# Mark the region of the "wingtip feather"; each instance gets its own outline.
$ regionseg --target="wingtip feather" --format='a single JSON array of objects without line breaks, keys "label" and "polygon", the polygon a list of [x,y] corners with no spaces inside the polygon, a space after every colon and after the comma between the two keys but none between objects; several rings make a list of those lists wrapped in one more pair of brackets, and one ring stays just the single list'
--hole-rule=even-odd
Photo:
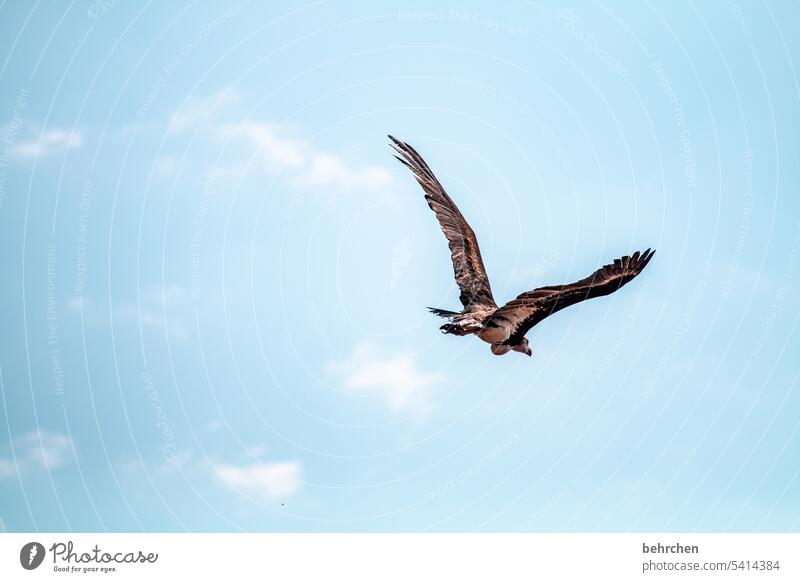
[{"label": "wingtip feather", "polygon": [[394,136],[390,134],[387,134],[387,136],[396,146],[400,146],[404,145],[404,142],[403,142]]}]

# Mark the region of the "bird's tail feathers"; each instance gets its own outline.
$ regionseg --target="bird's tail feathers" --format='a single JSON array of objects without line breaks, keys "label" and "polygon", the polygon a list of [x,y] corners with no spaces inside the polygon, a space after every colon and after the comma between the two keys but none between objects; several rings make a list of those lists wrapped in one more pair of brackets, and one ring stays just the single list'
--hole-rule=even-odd
[{"label": "bird's tail feathers", "polygon": [[480,328],[476,328],[473,326],[466,326],[459,323],[448,323],[440,326],[440,330],[445,334],[452,334],[460,336],[468,335],[476,332]]},{"label": "bird's tail feathers", "polygon": [[481,322],[475,318],[473,314],[469,313],[461,313],[437,309],[429,308],[433,312],[440,316],[449,318],[449,322],[441,326],[440,329],[444,334],[467,335],[477,333],[482,327]]},{"label": "bird's tail feathers", "polygon": [[460,314],[457,312],[436,308],[428,307],[428,310],[432,313],[438,316],[447,318],[451,318]]}]

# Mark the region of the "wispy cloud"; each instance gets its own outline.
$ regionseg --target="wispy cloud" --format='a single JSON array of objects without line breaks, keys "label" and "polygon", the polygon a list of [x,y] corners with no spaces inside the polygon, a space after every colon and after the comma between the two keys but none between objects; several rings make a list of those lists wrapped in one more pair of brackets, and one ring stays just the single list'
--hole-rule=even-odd
[{"label": "wispy cloud", "polygon": [[342,156],[319,150],[312,145],[288,134],[271,123],[247,122],[236,124],[227,124],[220,127],[218,134],[221,138],[232,141],[243,141],[258,149],[260,163],[259,168],[270,174],[283,174],[298,187],[323,188],[349,191],[356,190],[373,190],[385,187],[391,182],[390,174],[384,168],[370,166],[358,167],[353,165]]},{"label": "wispy cloud", "polygon": [[197,126],[202,123],[215,124],[215,115],[227,107],[238,105],[240,101],[240,96],[234,88],[228,88],[203,98],[190,98],[177,110],[170,117],[167,130],[171,133],[177,133]]},{"label": "wispy cloud", "polygon": [[393,412],[420,412],[430,407],[430,390],[444,380],[444,375],[438,372],[426,372],[420,369],[415,354],[406,352],[396,353],[387,353],[371,343],[361,343],[346,360],[329,363],[329,370],[334,374],[339,376],[344,389],[354,393],[384,396],[387,404]]},{"label": "wispy cloud", "polygon": [[162,174],[169,175],[174,174],[178,166],[178,161],[175,157],[171,156],[161,156],[155,160],[154,164],[157,171]]},{"label": "wispy cloud", "polygon": [[223,464],[215,465],[214,470],[217,478],[226,485],[233,488],[268,502],[272,502],[290,498],[296,494],[302,486],[302,467],[298,461],[286,461],[267,463],[259,462],[245,465]]},{"label": "wispy cloud", "polygon": [[4,458],[0,458],[0,479],[4,479],[8,478],[13,477],[17,474],[17,468],[15,464],[10,460]]},{"label": "wispy cloud", "polygon": [[259,149],[265,168],[272,171],[281,171],[305,166],[307,157],[302,142],[286,135],[279,135],[279,129],[268,123],[263,123],[247,122],[249,123],[231,124],[223,125],[219,130],[220,136],[227,139],[239,139],[248,141]]},{"label": "wispy cloud", "polygon": [[125,303],[114,306],[112,313],[115,322],[140,324],[147,328],[166,331],[173,339],[184,340],[190,337],[189,328],[189,311],[187,307],[187,295],[183,287],[174,284],[165,286],[155,285],[143,290],[138,302]]},{"label": "wispy cloud", "polygon": [[15,477],[24,472],[32,470],[43,469],[53,470],[70,464],[73,458],[73,443],[67,435],[41,430],[43,431],[31,431],[13,439],[6,454],[0,458],[0,479]]},{"label": "wispy cloud", "polygon": [[384,168],[372,167],[356,168],[350,167],[341,157],[320,152],[310,152],[308,165],[304,172],[299,176],[301,181],[311,186],[326,187],[331,186],[345,190],[360,189],[370,190],[385,187],[390,181],[389,173]]},{"label": "wispy cloud", "polygon": [[79,148],[83,143],[83,137],[81,132],[77,131],[68,131],[57,129],[42,132],[37,138],[27,141],[20,142],[13,147],[13,152],[16,156],[24,158],[39,158],[54,153],[68,149]]},{"label": "wispy cloud", "polygon": [[[200,135],[205,139],[210,139],[230,145],[243,145],[256,156],[245,155],[245,159],[254,159],[253,163],[243,162],[241,157],[218,159],[205,169],[207,180],[211,182],[237,180],[253,172],[280,175],[296,188],[331,191],[380,191],[391,183],[391,174],[383,167],[355,164],[346,156],[320,149],[297,136],[296,128],[289,128],[263,119],[231,122],[234,113],[243,100],[237,89],[230,87],[204,97],[191,97],[167,118],[165,131],[175,137],[189,130],[202,129]],[[174,156],[165,155],[157,161],[157,169],[164,174],[172,174],[177,166]]]}]

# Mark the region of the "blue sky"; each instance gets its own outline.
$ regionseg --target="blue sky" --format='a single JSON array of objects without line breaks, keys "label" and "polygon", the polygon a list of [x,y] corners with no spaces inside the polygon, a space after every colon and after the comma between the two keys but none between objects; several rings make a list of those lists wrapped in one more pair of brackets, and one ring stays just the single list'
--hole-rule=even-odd
[{"label": "blue sky", "polygon": [[[800,169],[797,3],[443,3],[318,2],[309,4],[98,2],[6,2],[0,5],[0,256],[4,269],[0,364],[0,526],[7,531],[472,531],[797,531],[800,527],[799,339]],[[477,232],[498,302],[538,286],[573,281],[621,255],[653,246],[659,252],[642,277],[612,296],[580,304],[545,321],[529,334],[535,357],[495,356],[477,339],[443,336],[425,306],[459,306],[446,243],[410,174],[390,157],[386,133],[408,140],[423,154]]]}]

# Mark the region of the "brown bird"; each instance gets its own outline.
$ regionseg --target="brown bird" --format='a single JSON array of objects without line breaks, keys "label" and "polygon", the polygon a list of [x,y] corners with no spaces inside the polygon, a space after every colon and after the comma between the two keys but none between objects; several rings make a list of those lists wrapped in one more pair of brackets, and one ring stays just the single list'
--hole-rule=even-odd
[{"label": "brown bird", "polygon": [[390,135],[393,149],[397,152],[396,158],[412,171],[425,193],[425,198],[436,216],[449,244],[456,282],[460,290],[460,300],[464,307],[460,312],[434,308],[429,308],[431,312],[450,321],[439,328],[446,334],[465,335],[474,334],[491,345],[492,354],[502,355],[512,350],[532,356],[532,350],[526,335],[531,328],[547,317],[566,307],[591,298],[607,295],[617,290],[637,276],[650,261],[656,251],[650,249],[617,259],[611,264],[605,265],[586,278],[570,284],[543,287],[523,293],[500,308],[494,300],[475,234],[459,210],[426,163],[414,148]]}]

